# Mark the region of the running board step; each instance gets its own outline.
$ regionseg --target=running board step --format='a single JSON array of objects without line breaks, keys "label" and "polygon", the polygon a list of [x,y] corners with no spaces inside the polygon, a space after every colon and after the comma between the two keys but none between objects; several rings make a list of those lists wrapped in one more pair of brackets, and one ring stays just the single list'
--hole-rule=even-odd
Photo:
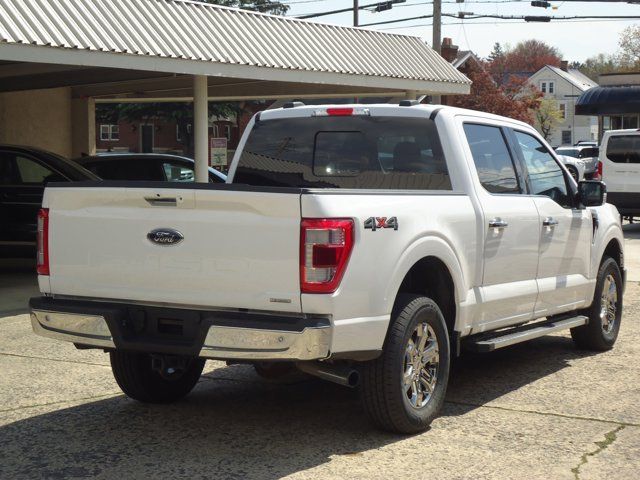
[{"label": "running board step", "polygon": [[471,349],[480,352],[490,352],[505,347],[564,330],[584,325],[588,323],[588,317],[580,315],[574,317],[548,322],[527,325],[503,331],[489,337],[482,335],[475,339],[471,339],[466,343]]}]

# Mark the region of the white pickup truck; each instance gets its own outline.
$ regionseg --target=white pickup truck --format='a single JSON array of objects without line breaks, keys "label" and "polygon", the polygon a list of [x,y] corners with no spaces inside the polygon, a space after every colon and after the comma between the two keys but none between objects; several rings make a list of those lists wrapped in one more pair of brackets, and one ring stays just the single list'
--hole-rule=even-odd
[{"label": "white pickup truck", "polygon": [[398,105],[305,106],[296,102],[254,116],[233,159],[227,185],[120,182],[57,184],[47,186],[39,219],[39,285],[43,296],[30,299],[32,326],[39,335],[72,342],[79,348],[99,348],[109,352],[115,379],[128,396],[144,402],[169,402],[185,396],[197,382],[207,358],[255,364],[259,373],[269,375],[288,365],[326,379],[360,388],[365,411],[379,427],[400,433],[424,430],[441,409],[447,388],[450,360],[465,348],[489,351],[568,328],[578,347],[605,351],[613,346],[620,327],[624,281],[623,237],[618,212],[605,202],[605,185],[596,181],[575,183],[543,139],[528,124],[479,112],[403,101]]}]

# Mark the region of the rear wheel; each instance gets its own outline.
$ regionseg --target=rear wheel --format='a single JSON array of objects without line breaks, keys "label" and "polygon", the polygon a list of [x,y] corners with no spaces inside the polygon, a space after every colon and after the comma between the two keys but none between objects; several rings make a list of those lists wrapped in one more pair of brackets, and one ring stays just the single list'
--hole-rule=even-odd
[{"label": "rear wheel", "polygon": [[572,338],[578,347],[590,350],[603,351],[612,348],[618,336],[622,313],[622,278],[618,264],[613,258],[605,257],[602,262],[599,269],[593,303],[589,309],[585,310],[583,314],[589,316],[589,324],[571,329]]},{"label": "rear wheel", "polygon": [[576,184],[579,180],[579,175],[578,171],[575,166],[570,165],[566,165],[567,169],[572,177],[576,182]]},{"label": "rear wheel", "polygon": [[164,355],[155,355],[143,353],[116,350],[109,353],[113,374],[119,386],[126,395],[136,400],[147,403],[169,403],[184,397],[193,389],[200,377],[205,363],[205,359]]},{"label": "rear wheel", "polygon": [[437,304],[429,298],[415,295],[403,295],[399,300],[392,316],[392,322],[382,355],[378,358],[364,364],[361,370],[361,396],[365,410],[374,423],[382,429],[399,433],[417,433],[426,429],[438,414],[443,404],[448,382],[450,359],[449,338],[444,318]]}]

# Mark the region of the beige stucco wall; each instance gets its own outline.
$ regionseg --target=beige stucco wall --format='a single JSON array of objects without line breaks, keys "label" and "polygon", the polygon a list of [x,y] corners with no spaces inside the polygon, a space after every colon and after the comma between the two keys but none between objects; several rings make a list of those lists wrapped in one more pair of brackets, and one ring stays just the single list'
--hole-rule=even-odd
[{"label": "beige stucco wall", "polygon": [[49,89],[2,93],[0,95],[0,143],[26,145],[42,148],[68,157],[72,156],[72,126],[71,93],[70,88]]}]

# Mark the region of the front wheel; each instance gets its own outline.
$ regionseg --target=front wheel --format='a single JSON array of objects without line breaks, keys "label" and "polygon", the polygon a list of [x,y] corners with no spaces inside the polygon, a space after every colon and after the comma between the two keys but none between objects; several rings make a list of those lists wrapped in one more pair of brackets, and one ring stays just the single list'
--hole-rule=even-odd
[{"label": "front wheel", "polygon": [[385,430],[400,433],[417,433],[425,430],[437,416],[444,402],[448,381],[450,361],[450,351],[449,338],[444,318],[437,304],[429,298],[416,295],[403,295],[398,301],[392,317],[392,321],[382,354],[379,358],[364,364],[361,369],[361,396],[364,408],[368,415],[377,426]]},{"label": "front wheel", "polygon": [[593,301],[591,306],[582,313],[590,318],[588,324],[571,329],[571,335],[576,345],[580,348],[589,350],[604,351],[612,348],[617,338],[621,324],[623,291],[622,278],[618,264],[613,258],[605,257],[602,262],[599,269]]},{"label": "front wheel", "polygon": [[151,354],[116,350],[109,353],[113,374],[122,391],[129,397],[144,403],[167,403],[175,401],[185,396],[194,388],[200,377],[205,363],[205,359],[164,355],[155,355]]}]

